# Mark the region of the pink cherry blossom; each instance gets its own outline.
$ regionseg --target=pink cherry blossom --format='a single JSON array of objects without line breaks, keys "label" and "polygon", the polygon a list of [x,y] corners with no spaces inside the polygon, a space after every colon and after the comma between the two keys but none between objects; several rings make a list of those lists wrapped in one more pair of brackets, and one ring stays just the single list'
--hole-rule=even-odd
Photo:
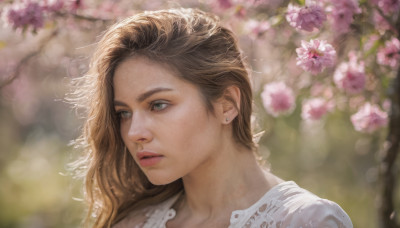
[{"label": "pink cherry blossom", "polygon": [[301,117],[305,120],[313,121],[321,119],[330,109],[330,105],[325,99],[321,98],[313,98],[304,101],[302,107],[302,112]]},{"label": "pink cherry blossom", "polygon": [[350,25],[353,21],[353,15],[361,13],[361,10],[358,5],[358,0],[334,0],[336,1],[332,1],[332,6],[333,4],[331,15],[332,22],[335,33],[340,34],[344,33],[349,31],[350,27]]},{"label": "pink cherry blossom", "polygon": [[314,4],[309,5],[304,7],[300,7],[289,4],[288,7],[287,11],[286,18],[290,25],[298,30],[304,30],[310,32],[314,30],[314,28],[318,29],[322,27],[323,22],[327,19],[326,15],[322,7],[318,5]]},{"label": "pink cherry blossom", "polygon": [[34,32],[35,31],[40,28],[44,26],[44,10],[42,6],[36,2],[29,1],[23,2],[15,3],[5,10],[6,23],[10,25],[15,29],[19,28],[24,29],[32,27]]},{"label": "pink cherry blossom", "polygon": [[381,9],[383,13],[387,15],[393,13],[398,12],[400,9],[400,0],[372,0],[373,5],[374,4]]},{"label": "pink cherry blossom", "polygon": [[296,49],[297,55],[298,55],[297,59],[297,65],[302,67],[306,71],[310,72],[315,75],[323,71],[325,67],[331,67],[334,65],[336,57],[336,52],[333,47],[324,40],[311,40],[309,43],[303,40],[301,43],[301,47]]},{"label": "pink cherry blossom", "polygon": [[295,97],[292,89],[287,86],[284,82],[271,82],[273,83],[266,84],[262,93],[261,94],[262,101],[265,108],[268,113],[275,117],[284,114],[290,114],[294,110],[295,106]]},{"label": "pink cherry blossom", "polygon": [[337,87],[342,90],[350,94],[360,93],[364,88],[366,83],[366,79],[364,63],[363,61],[358,62],[357,58],[354,54],[350,53],[350,58],[349,62],[341,63],[334,73],[334,81]]},{"label": "pink cherry blossom", "polygon": [[379,64],[386,65],[393,67],[393,68],[396,67],[400,60],[400,41],[396,38],[392,38],[392,40],[385,42],[385,46],[382,48],[380,48],[377,54],[377,61]]},{"label": "pink cherry blossom", "polygon": [[368,133],[371,133],[382,127],[386,126],[388,122],[388,114],[380,109],[377,105],[373,105],[369,103],[367,103],[361,107],[358,111],[358,112],[352,115],[351,118],[353,125],[357,131]]}]

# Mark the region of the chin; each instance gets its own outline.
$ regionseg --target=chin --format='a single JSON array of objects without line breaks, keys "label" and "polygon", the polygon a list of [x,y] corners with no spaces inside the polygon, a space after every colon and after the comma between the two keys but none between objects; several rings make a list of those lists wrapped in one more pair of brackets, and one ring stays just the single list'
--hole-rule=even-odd
[{"label": "chin", "polygon": [[175,178],[170,176],[162,175],[156,175],[153,173],[145,173],[146,176],[150,182],[154,185],[166,185],[171,183],[179,179],[180,177]]}]

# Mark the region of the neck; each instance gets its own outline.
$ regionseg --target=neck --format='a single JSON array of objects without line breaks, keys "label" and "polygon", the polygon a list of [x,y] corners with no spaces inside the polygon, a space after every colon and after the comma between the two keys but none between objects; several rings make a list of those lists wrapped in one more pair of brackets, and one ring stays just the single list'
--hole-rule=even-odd
[{"label": "neck", "polygon": [[240,148],[236,145],[230,144],[225,144],[224,148],[203,164],[188,175],[183,177],[183,181],[185,192],[185,207],[193,214],[209,218],[225,212],[229,213],[235,210],[247,208],[253,204],[260,198],[275,184],[276,179],[273,179],[271,174],[266,173],[258,164],[252,151],[244,148]]}]

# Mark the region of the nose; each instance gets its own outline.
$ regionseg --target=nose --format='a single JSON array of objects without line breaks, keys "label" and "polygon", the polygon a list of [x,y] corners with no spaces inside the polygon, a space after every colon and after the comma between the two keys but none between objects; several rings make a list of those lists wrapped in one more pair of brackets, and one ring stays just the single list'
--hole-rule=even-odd
[{"label": "nose", "polygon": [[146,118],[143,114],[137,113],[133,116],[128,133],[128,137],[132,142],[139,143],[146,143],[151,141],[153,136],[148,126]]}]

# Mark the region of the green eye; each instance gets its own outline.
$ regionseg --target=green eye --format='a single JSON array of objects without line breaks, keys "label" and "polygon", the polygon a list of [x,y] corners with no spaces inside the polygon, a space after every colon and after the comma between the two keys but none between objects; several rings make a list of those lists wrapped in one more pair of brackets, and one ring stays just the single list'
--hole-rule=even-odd
[{"label": "green eye", "polygon": [[117,112],[118,117],[121,119],[129,119],[131,117],[131,113],[127,111],[121,111]]},{"label": "green eye", "polygon": [[157,102],[152,102],[150,106],[151,111],[161,111],[168,107],[169,104],[164,101],[160,102],[162,101],[155,101]]}]

